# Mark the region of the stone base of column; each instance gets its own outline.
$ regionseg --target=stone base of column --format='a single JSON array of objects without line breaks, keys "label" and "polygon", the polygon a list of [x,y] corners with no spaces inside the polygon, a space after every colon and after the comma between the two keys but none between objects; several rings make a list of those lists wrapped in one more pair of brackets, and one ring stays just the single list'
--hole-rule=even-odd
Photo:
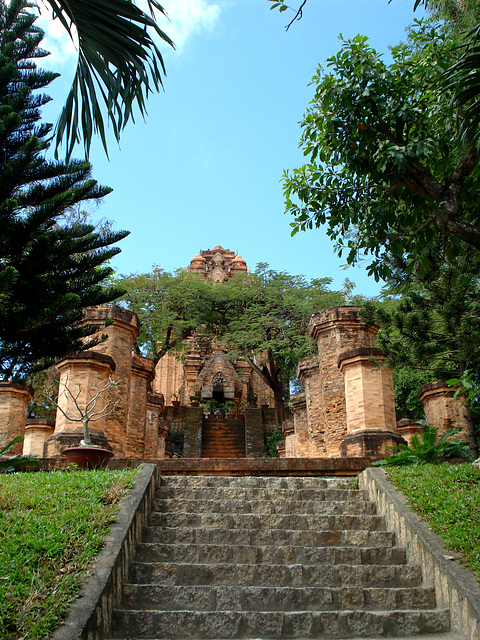
[{"label": "stone base of column", "polygon": [[[60,457],[64,449],[71,447],[78,447],[84,436],[82,429],[65,432],[54,433],[46,442],[44,448],[44,456],[48,458]],[[102,433],[89,429],[92,442],[92,444],[101,447],[105,449],[112,450],[106,438]]]},{"label": "stone base of column", "polygon": [[[184,409],[185,413],[185,428],[184,435],[183,458],[202,458],[202,436],[203,414],[203,410],[201,407],[197,408],[187,407]],[[165,456],[168,456],[168,448],[165,451]]]},{"label": "stone base of column", "polygon": [[379,460],[384,459],[394,453],[390,448],[401,444],[407,444],[403,437],[394,431],[384,430],[363,430],[360,432],[347,434],[339,449],[340,457],[345,458],[359,457],[362,458],[369,458],[372,460]]},{"label": "stone base of column", "polygon": [[44,446],[49,437],[53,436],[55,421],[53,420],[42,418],[34,418],[26,420],[25,435],[23,445],[23,455],[35,455],[39,457],[44,457]]}]

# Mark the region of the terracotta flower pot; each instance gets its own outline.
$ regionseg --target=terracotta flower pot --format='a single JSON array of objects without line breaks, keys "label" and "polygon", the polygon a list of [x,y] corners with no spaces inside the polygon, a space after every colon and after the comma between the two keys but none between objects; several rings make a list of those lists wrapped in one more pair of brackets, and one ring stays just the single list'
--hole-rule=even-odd
[{"label": "terracotta flower pot", "polygon": [[176,401],[172,401],[172,405],[175,406],[180,406],[181,402],[180,404],[180,401],[174,400]]},{"label": "terracotta flower pot", "polygon": [[114,455],[112,451],[98,447],[71,447],[66,449],[62,452],[66,457],[67,465],[72,464],[76,464],[81,469],[93,469],[106,467],[110,458]]}]

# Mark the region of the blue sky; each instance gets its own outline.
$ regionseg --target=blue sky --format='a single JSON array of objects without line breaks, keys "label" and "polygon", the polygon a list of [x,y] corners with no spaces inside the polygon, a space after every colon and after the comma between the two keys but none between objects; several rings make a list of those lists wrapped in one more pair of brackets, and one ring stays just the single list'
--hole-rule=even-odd
[{"label": "blue sky", "polygon": [[[161,25],[177,44],[176,52],[163,47],[167,72],[163,92],[148,99],[148,117],[129,124],[123,134],[120,149],[111,138],[108,161],[98,141],[93,143],[90,158],[97,181],[114,189],[94,216],[113,220],[116,229],[128,229],[132,234],[120,244],[122,252],[111,265],[120,273],[148,272],[154,263],[169,271],[186,265],[198,251],[219,245],[239,252],[252,269],[260,261],[269,263],[272,268],[312,277],[333,277],[333,288],[340,287],[346,276],[357,284],[356,293],[377,295],[381,287],[360,268],[342,270],[343,260],[335,256],[330,241],[321,229],[290,236],[290,218],[285,215],[280,179],[284,169],[293,169],[305,161],[297,146],[300,138],[299,122],[314,92],[309,84],[317,66],[339,49],[338,34],[348,39],[359,33],[369,36],[372,46],[388,55],[388,46],[405,38],[405,27],[413,21],[413,0],[320,0],[307,0],[303,18],[286,32],[284,28],[294,13],[271,11],[268,0],[179,0],[164,3],[172,20]],[[54,31],[49,27],[52,34],[45,46],[55,53],[43,64],[63,73],[48,90],[54,99],[44,111],[47,120],[56,121],[75,66],[74,51],[62,40],[53,40]]]}]

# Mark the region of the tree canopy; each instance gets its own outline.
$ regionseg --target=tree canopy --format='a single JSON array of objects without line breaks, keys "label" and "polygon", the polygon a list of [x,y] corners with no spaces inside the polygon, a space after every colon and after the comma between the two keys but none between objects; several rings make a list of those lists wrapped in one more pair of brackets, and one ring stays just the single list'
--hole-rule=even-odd
[{"label": "tree canopy", "polygon": [[302,121],[303,132],[300,144],[309,163],[283,175],[287,211],[294,216],[293,233],[324,224],[339,254],[346,252],[347,261],[352,264],[366,254],[372,260],[367,270],[376,277],[386,277],[390,272],[385,258],[406,254],[408,268],[423,271],[430,263],[432,247],[441,237],[444,255],[452,257],[461,253],[466,243],[480,249],[480,222],[477,150],[468,138],[460,136],[461,113],[450,110],[451,94],[441,86],[443,73],[458,59],[457,40],[454,33],[443,24],[420,19],[409,31],[407,42],[391,48],[393,63],[387,64],[362,35],[343,43],[340,52],[327,61],[328,73],[319,68],[313,80],[316,88],[315,95]]},{"label": "tree canopy", "polygon": [[260,263],[253,274],[240,274],[222,284],[215,283],[183,270],[172,274],[155,267],[152,273],[122,277],[115,283],[126,290],[123,302],[140,317],[141,323],[140,346],[157,362],[168,350],[180,355],[189,345],[188,338],[194,337],[207,350],[212,346],[220,348],[233,360],[244,358],[274,393],[279,424],[283,421],[283,401],[288,395],[289,382],[295,375],[296,366],[300,358],[311,354],[316,349],[307,334],[307,327],[311,314],[319,309],[345,303],[345,292],[331,292],[328,287],[332,281],[328,278],[308,280],[303,277],[269,269],[268,264]]},{"label": "tree canopy", "polygon": [[68,164],[45,160],[52,126],[40,122],[40,108],[50,99],[37,91],[44,88],[57,75],[37,69],[35,61],[48,54],[39,47],[44,33],[35,26],[29,3],[24,0],[15,0],[9,4],[0,2],[0,372],[0,379],[22,378],[51,364],[52,360],[78,348],[78,340],[88,334],[89,329],[77,326],[85,307],[113,301],[121,292],[117,288],[104,285],[112,271],[106,262],[120,250],[111,245],[126,236],[126,232],[96,232],[92,225],[80,222],[71,224],[63,218],[69,208],[88,200],[101,198],[111,191],[91,178],[91,167],[87,161],[73,161]]}]

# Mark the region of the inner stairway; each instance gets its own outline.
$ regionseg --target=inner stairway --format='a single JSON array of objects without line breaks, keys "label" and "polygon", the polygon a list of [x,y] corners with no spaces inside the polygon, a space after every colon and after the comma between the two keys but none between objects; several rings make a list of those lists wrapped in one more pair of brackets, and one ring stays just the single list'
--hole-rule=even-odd
[{"label": "inner stairway", "polygon": [[246,458],[245,424],[243,420],[237,419],[223,419],[216,418],[212,419],[204,419],[202,429],[202,458]]},{"label": "inner stairway", "polygon": [[401,637],[449,637],[449,611],[436,609],[434,590],[422,576],[419,566],[406,563],[406,550],[396,545],[394,533],[385,530],[384,518],[376,514],[375,503],[364,500],[362,492],[350,488],[352,481],[344,478],[283,477],[164,476],[157,492],[154,507],[144,539],[138,545],[128,584],[124,584],[122,607],[113,612],[112,638],[134,640],[140,639],[315,638],[319,639]]}]

